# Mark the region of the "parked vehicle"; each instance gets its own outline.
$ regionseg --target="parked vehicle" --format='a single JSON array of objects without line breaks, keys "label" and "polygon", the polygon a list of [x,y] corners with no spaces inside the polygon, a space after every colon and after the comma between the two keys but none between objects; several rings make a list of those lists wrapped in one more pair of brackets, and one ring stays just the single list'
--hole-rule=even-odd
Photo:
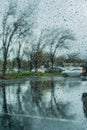
[{"label": "parked vehicle", "polygon": [[[44,74],[46,70],[44,67],[44,69],[38,68],[37,71],[37,73],[43,73]],[[37,70],[33,69],[30,71],[35,73],[36,71]]]},{"label": "parked vehicle", "polygon": [[87,93],[86,92],[82,94],[82,98],[83,106],[83,110],[86,117],[87,117]]},{"label": "parked vehicle", "polygon": [[61,73],[64,69],[61,67],[53,67],[53,69],[51,68],[52,69],[47,69],[46,72],[49,73],[56,72],[60,72]]},{"label": "parked vehicle", "polygon": [[68,76],[72,77],[76,76],[80,76],[82,72],[82,68],[80,67],[70,67],[72,68],[68,68],[68,70],[63,71],[62,74],[64,76]]},{"label": "parked vehicle", "polygon": [[83,64],[82,72],[81,77],[82,80],[87,80],[87,62]]}]

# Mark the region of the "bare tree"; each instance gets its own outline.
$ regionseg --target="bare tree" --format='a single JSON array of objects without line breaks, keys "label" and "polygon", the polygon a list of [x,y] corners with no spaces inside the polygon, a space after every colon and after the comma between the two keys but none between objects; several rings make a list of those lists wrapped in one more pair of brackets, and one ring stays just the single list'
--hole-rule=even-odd
[{"label": "bare tree", "polygon": [[53,70],[53,66],[55,61],[55,57],[57,53],[58,53],[61,48],[67,48],[66,43],[65,41],[68,40],[75,40],[74,34],[69,30],[60,30],[60,31],[57,29],[52,31],[51,32],[48,36],[48,40],[47,38],[48,41],[47,41],[49,45],[50,51],[50,57],[51,67]]},{"label": "bare tree", "polygon": [[23,51],[23,53],[26,58],[28,63],[28,67],[30,71],[32,70],[33,66],[33,58],[32,54],[33,54],[32,50],[32,46],[31,49],[29,48],[30,46],[27,47],[25,47]]},{"label": "bare tree", "polygon": [[79,57],[79,53],[77,52],[73,53],[75,52],[67,54],[67,58],[64,60],[68,63],[70,63],[74,65],[81,65],[82,61],[83,62],[81,58]]},{"label": "bare tree", "polygon": [[[30,28],[32,24],[33,23],[29,21],[31,18],[30,19],[32,12],[33,14],[34,8],[32,4],[29,5],[28,5],[27,9],[26,9],[23,11],[19,11],[19,14],[18,11],[18,4],[17,6],[18,1],[14,1],[16,2],[10,0],[9,2],[8,0],[8,9],[3,13],[2,24],[2,34],[1,32],[2,38],[2,45],[3,57],[3,61],[2,72],[3,78],[6,74],[7,66],[7,60],[10,46],[11,46],[14,40],[18,38],[24,36],[22,37],[26,36],[26,33],[29,32]],[[31,6],[32,5],[32,8]]]},{"label": "bare tree", "polygon": [[18,45],[17,56],[16,58],[17,62],[18,73],[20,73],[21,67],[21,63],[23,55],[23,53],[21,56],[21,51],[22,45],[19,41]]},{"label": "bare tree", "polygon": [[40,67],[41,63],[42,65],[42,61],[43,49],[44,49],[46,44],[43,42],[45,37],[44,36],[44,31],[42,30],[37,43],[35,47],[33,48],[33,52],[35,52],[31,55],[33,55],[33,61],[35,69],[36,73],[37,72],[37,68]]},{"label": "bare tree", "polygon": [[36,38],[35,41],[33,40],[30,45],[28,49],[28,47],[25,47],[24,54],[26,55],[30,68],[30,72],[33,67],[34,67],[36,72],[37,72],[37,68],[41,66],[39,65],[42,65],[42,60],[43,50],[45,47],[45,43],[43,42],[44,38],[44,34],[43,30],[42,30],[39,37],[37,41],[36,42]]},{"label": "bare tree", "polygon": [[69,61],[71,62],[76,59],[78,58],[78,53],[73,53],[66,55],[69,57],[67,59],[71,60]]}]

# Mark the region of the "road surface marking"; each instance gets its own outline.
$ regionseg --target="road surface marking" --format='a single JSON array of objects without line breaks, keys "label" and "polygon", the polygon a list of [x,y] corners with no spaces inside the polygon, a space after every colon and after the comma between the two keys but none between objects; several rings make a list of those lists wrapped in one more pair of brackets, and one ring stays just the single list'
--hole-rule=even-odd
[{"label": "road surface marking", "polygon": [[42,116],[44,117],[39,116],[25,115],[21,114],[17,114],[5,113],[1,113],[0,115],[4,115],[7,116],[5,115],[9,116],[20,117],[28,118],[37,119],[46,120],[57,121],[64,122],[77,123],[82,123],[84,122],[74,120],[64,119],[59,119],[52,117],[48,117]]}]

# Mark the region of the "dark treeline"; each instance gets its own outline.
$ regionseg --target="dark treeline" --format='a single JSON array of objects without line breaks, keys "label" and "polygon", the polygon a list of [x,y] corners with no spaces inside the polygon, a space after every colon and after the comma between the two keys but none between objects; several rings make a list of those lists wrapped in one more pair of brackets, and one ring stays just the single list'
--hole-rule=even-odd
[{"label": "dark treeline", "polygon": [[[18,59],[17,58],[19,57],[15,57],[14,59],[6,61],[8,62],[7,67],[7,69],[12,70],[16,69],[17,72],[18,70],[18,73],[22,71],[23,70],[31,71],[34,67],[35,69],[34,59],[32,56],[32,60],[28,59],[30,60],[25,59],[21,59],[21,67],[19,72],[18,68]],[[56,57],[55,58],[54,66],[61,66],[62,67],[71,65],[76,66],[82,66],[82,65],[84,61],[81,59],[77,57],[77,58],[73,56],[70,57],[70,54],[69,57],[65,58],[64,56],[60,56]],[[50,53],[44,53],[40,52],[37,58],[38,60],[37,68],[39,68],[43,66],[45,67],[43,68],[49,68],[47,69],[51,68]],[[1,60],[0,65],[2,69],[2,63],[3,63]]]}]

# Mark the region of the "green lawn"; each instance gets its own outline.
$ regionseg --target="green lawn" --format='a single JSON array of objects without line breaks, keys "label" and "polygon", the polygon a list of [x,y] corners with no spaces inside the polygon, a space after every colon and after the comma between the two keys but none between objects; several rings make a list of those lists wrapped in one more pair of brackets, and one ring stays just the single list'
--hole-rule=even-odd
[{"label": "green lawn", "polygon": [[[7,73],[5,77],[5,79],[20,79],[28,77],[37,76],[55,76],[60,75],[62,74],[57,72],[53,73],[43,73],[45,74],[40,73],[28,72],[22,72],[18,74],[17,72],[13,72],[11,73]],[[0,77],[1,77],[1,76],[0,75]]]}]

